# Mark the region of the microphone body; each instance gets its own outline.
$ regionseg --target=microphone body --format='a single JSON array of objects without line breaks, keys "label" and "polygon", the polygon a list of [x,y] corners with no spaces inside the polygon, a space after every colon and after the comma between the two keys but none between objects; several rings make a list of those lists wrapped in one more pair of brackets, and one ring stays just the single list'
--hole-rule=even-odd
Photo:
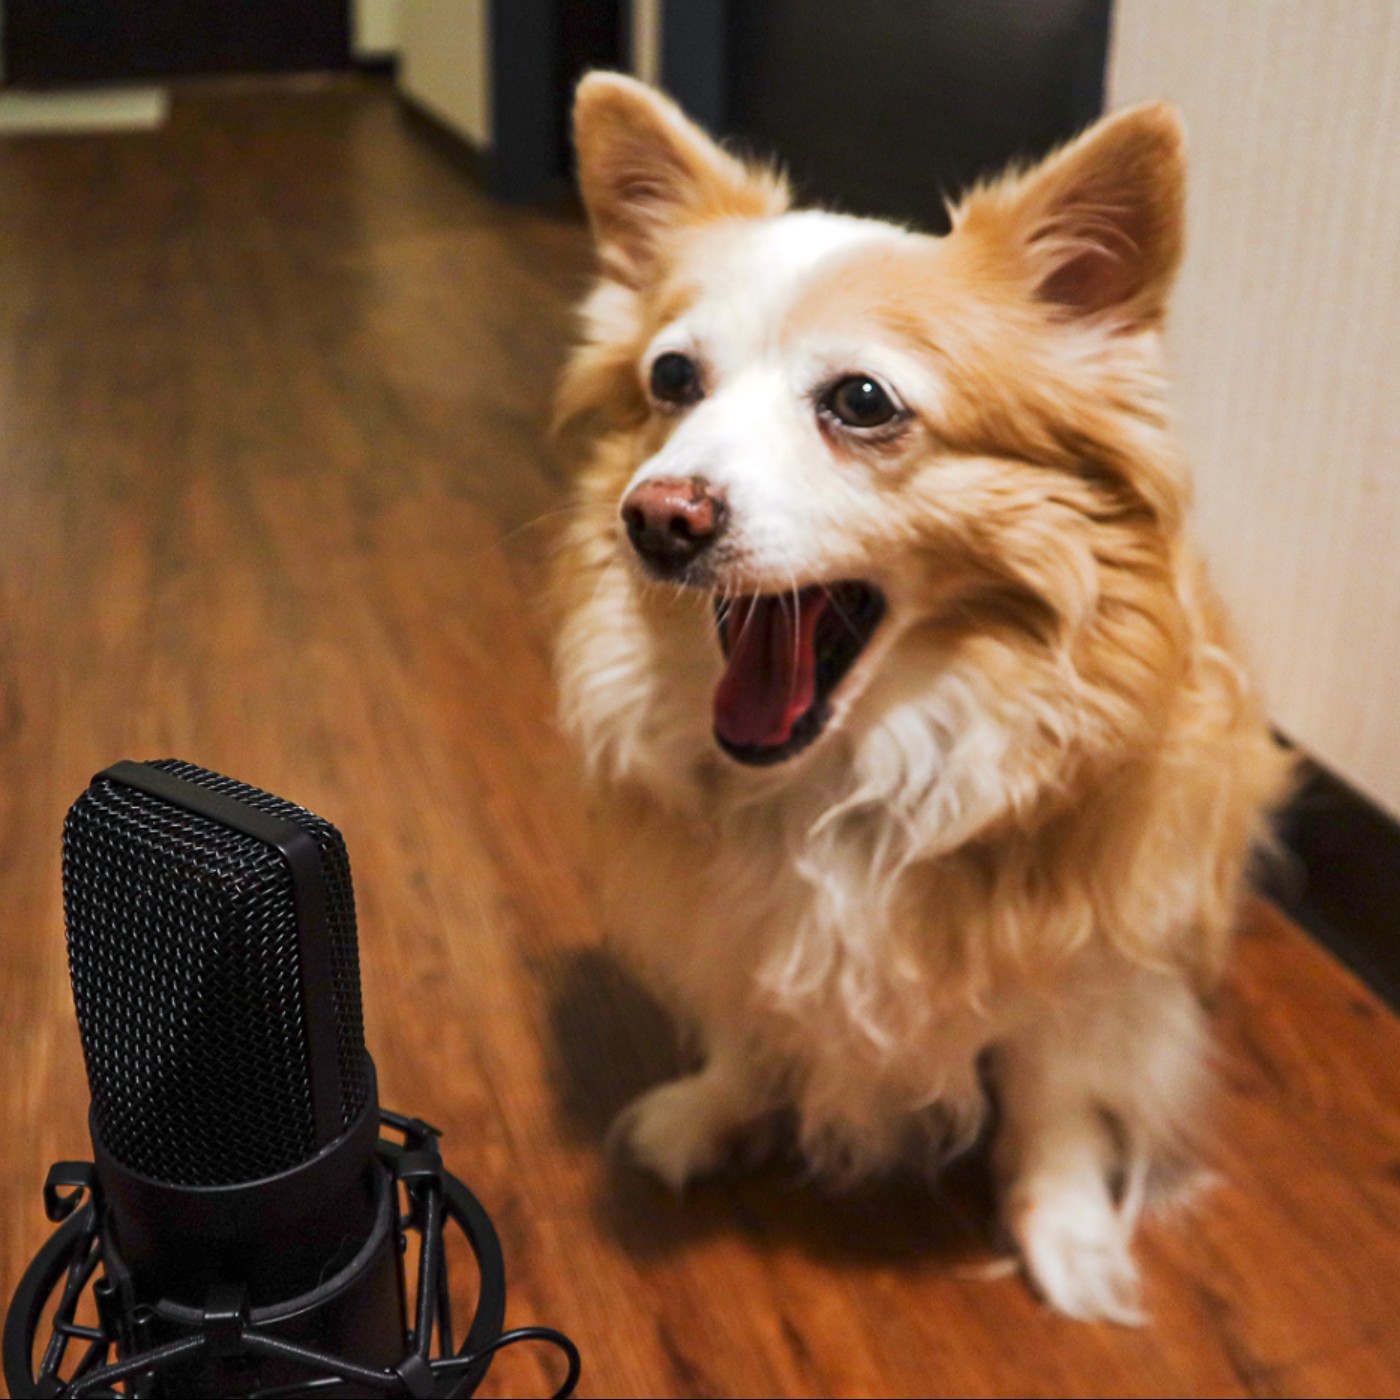
[{"label": "microphone body", "polygon": [[[151,764],[122,763],[100,774],[69,811],[64,830],[64,893],[70,968],[92,1099],[90,1124],[97,1180],[106,1209],[106,1274],[149,1345],[175,1341],[182,1327],[154,1311],[158,1302],[202,1316],[217,1289],[224,1307],[260,1309],[322,1290],[325,1295],[277,1321],[275,1331],[374,1366],[391,1366],[403,1356],[406,1325],[395,1200],[384,1169],[375,1156],[379,1114],[373,1065],[364,1045],[354,905],[348,854],[337,828],[290,803],[190,764],[167,760]],[[214,1396],[296,1380],[294,1371],[274,1358],[197,1359],[169,1374],[167,1393]]]},{"label": "microphone body", "polygon": [[[373,1063],[364,1046],[355,912],[348,855],[336,827],[294,804],[188,763],[164,760],[105,769],[71,807],[63,831],[64,903],[71,977],[90,1090],[93,1163],[58,1163],[51,1169],[44,1200],[51,1220],[63,1223],[27,1271],[5,1320],[3,1369],[15,1396],[127,1396],[470,1395],[501,1345],[528,1338],[551,1341],[569,1357],[568,1394],[578,1373],[578,1351],[550,1328],[501,1334],[506,1291],[499,1247],[489,1219],[469,1191],[442,1168],[435,1128],[380,1109]],[[480,1269],[477,1306],[459,1350],[454,1342],[443,1230],[451,1223],[465,1235]],[[410,1325],[403,1260],[410,1234],[419,1240]],[[96,1301],[97,1328],[75,1321],[85,1292]],[[382,1125],[401,1136],[402,1145],[380,1137]],[[39,1353],[44,1316],[53,1331]]]}]

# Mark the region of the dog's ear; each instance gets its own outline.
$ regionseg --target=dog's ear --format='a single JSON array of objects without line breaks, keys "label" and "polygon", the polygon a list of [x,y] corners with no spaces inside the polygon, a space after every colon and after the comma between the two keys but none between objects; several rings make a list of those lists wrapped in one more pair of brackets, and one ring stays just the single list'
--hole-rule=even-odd
[{"label": "dog's ear", "polygon": [[954,214],[955,228],[996,244],[998,255],[1014,260],[1013,275],[1029,280],[1036,296],[1063,319],[1097,318],[1119,329],[1138,330],[1159,324],[1181,254],[1184,234],[1184,134],[1178,114],[1167,104],[1147,104],[1108,117],[1024,175],[1009,177],[973,192]]},{"label": "dog's ear", "polygon": [[588,74],[578,86],[574,108],[574,132],[580,187],[606,271],[632,287],[652,273],[670,234],[679,228],[712,219],[765,217],[782,212],[788,200],[782,181],[766,171],[752,170],[720,148],[673,103],[644,84],[618,74],[598,72]]}]

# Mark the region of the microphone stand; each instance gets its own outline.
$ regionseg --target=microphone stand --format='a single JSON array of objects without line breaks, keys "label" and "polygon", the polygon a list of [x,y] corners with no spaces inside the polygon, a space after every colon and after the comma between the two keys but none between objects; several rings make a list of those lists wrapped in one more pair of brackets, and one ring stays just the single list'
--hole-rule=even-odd
[{"label": "microphone stand", "polygon": [[[262,1358],[304,1369],[305,1379],[241,1392],[253,1400],[307,1395],[356,1393],[387,1396],[466,1397],[476,1392],[497,1350],[520,1342],[541,1340],[561,1350],[568,1368],[556,1397],[571,1396],[580,1374],[580,1356],[572,1340],[552,1328],[526,1327],[503,1333],[505,1282],[503,1258],[494,1226],[473,1193],[443,1166],[436,1129],[420,1120],[381,1110],[380,1122],[402,1140],[378,1139],[374,1153],[385,1169],[383,1187],[389,1209],[401,1184],[410,1207],[397,1221],[401,1249],[412,1232],[420,1239],[414,1313],[404,1358],[390,1369],[371,1368],[276,1334],[275,1323],[314,1308],[361,1265],[358,1257],[305,1295],[250,1310],[236,1284],[213,1287],[202,1311],[163,1299],[150,1307],[122,1308],[123,1291],[109,1274],[120,1268],[103,1233],[103,1203],[94,1168],[87,1162],[59,1162],[51,1168],[44,1189],[45,1212],[59,1227],[28,1268],[10,1306],[3,1335],[3,1367],[12,1396],[110,1399],[161,1396],[161,1378],[205,1359],[216,1365],[240,1358]],[[480,1283],[475,1312],[459,1347],[455,1347],[444,1233],[449,1221],[463,1233],[476,1260]],[[57,1292],[51,1330],[36,1372],[32,1363],[41,1320]],[[99,1319],[96,1328],[76,1323],[79,1302],[90,1289]],[[62,1374],[72,1343],[86,1344],[65,1380]],[[174,1340],[152,1343],[154,1332],[179,1334]]]}]

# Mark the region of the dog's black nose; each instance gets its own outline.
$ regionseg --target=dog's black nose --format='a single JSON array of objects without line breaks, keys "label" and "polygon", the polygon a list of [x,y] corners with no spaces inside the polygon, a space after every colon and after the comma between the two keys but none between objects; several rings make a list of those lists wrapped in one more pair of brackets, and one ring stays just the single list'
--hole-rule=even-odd
[{"label": "dog's black nose", "polygon": [[675,577],[716,541],[724,527],[728,511],[722,490],[714,487],[703,477],[697,476],[685,479],[661,478],[642,482],[625,497],[621,512],[631,543],[648,567],[664,577]]}]

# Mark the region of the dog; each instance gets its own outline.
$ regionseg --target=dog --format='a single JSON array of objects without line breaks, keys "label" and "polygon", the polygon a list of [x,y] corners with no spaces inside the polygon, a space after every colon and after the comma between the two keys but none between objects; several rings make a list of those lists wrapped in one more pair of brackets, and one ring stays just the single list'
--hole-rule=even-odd
[{"label": "dog", "polygon": [[579,178],[601,269],[559,395],[560,419],[598,424],[555,573],[561,718],[586,762],[603,835],[609,927],[628,959],[697,1038],[699,1067],[633,1102],[614,1130],[632,1159],[675,1188],[723,1166],[737,1141],[786,1112],[813,1172],[839,1186],[911,1161],[935,1167],[991,1130],[1000,1213],[1035,1289],[1063,1314],[1132,1323],[1143,1317],[1131,1238],[1143,1202],[1188,1148],[1210,1079],[1206,999],[1224,968],[1246,863],[1286,777],[1221,607],[1184,533],[1189,481],[1165,411],[1159,349],[1166,299],[1183,247],[1182,125],[1170,107],[1149,104],[1109,116],[1037,165],[975,188],[953,208],[946,237],[825,210],[794,210],[782,177],[727,153],[661,95],[628,77],[595,72],[577,88],[574,122]]}]

